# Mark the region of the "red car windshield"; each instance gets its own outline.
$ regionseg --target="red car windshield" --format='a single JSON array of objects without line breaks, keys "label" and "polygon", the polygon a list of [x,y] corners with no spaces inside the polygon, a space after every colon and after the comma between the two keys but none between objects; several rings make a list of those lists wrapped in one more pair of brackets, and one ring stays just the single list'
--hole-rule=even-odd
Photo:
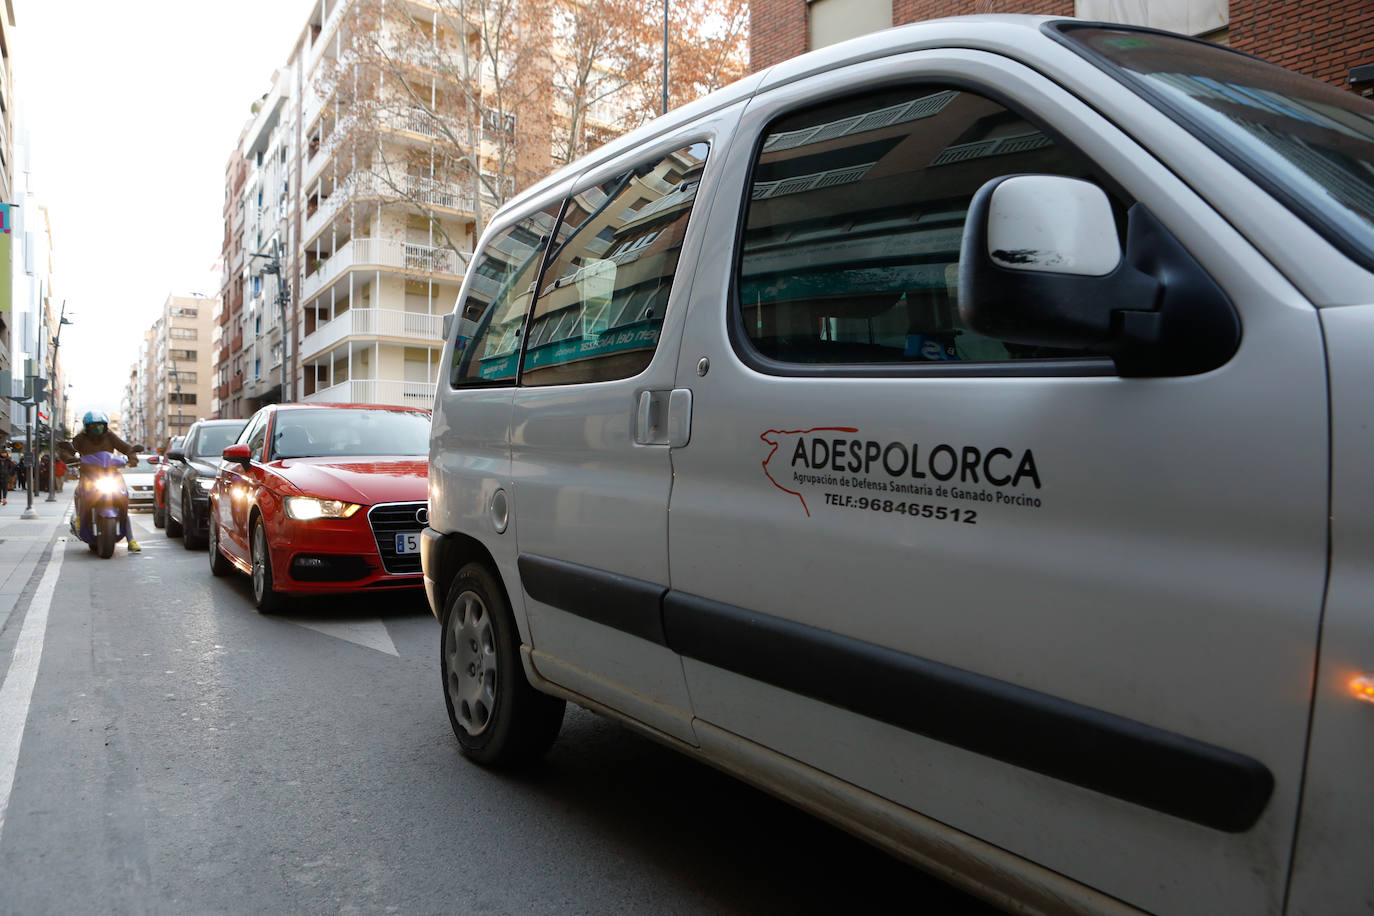
[{"label": "red car windshield", "polygon": [[271,459],[315,457],[422,456],[428,454],[430,419],[428,414],[402,410],[334,408],[281,411],[276,415],[272,436]]}]

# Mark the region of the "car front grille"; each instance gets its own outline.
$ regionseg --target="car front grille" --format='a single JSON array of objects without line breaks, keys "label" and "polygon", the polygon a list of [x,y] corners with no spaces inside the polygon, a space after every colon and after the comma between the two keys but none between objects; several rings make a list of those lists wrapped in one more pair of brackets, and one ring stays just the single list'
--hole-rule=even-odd
[{"label": "car front grille", "polygon": [[409,502],[378,505],[369,510],[368,517],[384,569],[390,575],[415,575],[421,572],[420,553],[400,554],[396,553],[396,534],[418,534],[426,525],[421,519],[427,519],[427,502]]}]

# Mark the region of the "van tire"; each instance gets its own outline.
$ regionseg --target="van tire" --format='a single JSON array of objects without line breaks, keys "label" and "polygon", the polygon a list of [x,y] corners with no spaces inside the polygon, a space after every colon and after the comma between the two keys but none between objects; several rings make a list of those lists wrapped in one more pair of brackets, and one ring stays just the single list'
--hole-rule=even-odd
[{"label": "van tire", "polygon": [[478,764],[498,768],[511,768],[535,762],[543,756],[558,735],[566,705],[563,700],[540,693],[529,684],[521,662],[519,635],[504,592],[495,575],[482,563],[469,563],[460,569],[447,593],[441,630],[441,672],[449,718],[463,754]]}]

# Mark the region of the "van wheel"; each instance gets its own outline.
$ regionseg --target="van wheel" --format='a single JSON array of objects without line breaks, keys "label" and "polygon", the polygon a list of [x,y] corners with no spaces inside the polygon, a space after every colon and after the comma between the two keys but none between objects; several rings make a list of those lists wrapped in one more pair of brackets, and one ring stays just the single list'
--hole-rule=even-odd
[{"label": "van wheel", "polygon": [[528,682],[521,664],[518,633],[503,591],[495,576],[481,563],[470,563],[461,568],[448,592],[441,631],[441,670],[449,718],[463,754],[479,764],[495,767],[513,767],[536,761],[547,751],[559,732],[566,704],[563,700],[537,692]]}]

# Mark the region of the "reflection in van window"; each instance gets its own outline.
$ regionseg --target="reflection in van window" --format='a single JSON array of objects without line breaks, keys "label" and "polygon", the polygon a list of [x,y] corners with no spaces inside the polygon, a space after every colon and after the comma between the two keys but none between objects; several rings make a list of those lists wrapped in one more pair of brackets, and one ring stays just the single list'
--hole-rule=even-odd
[{"label": "reflection in van window", "polygon": [[564,384],[625,378],[638,374],[649,364],[657,344],[685,231],[708,148],[701,142],[573,196],[560,229],[570,236],[555,252],[534,307],[520,383],[528,385]]},{"label": "reflection in van window", "polygon": [[1006,174],[1037,173],[1092,178],[1090,163],[1002,105],[967,91],[930,87],[910,87],[844,100],[775,121],[769,128],[755,164],[737,287],[744,333],[763,356],[794,363],[915,363],[958,360],[991,361],[1085,355],[1080,352],[1004,343],[963,328],[957,310],[958,258],[965,216],[972,196],[987,180]]},{"label": "reflection in van window", "polygon": [[519,356],[519,337],[544,251],[543,240],[552,232],[559,208],[556,204],[527,218],[493,238],[470,267],[471,282],[457,321],[450,380],[453,387],[515,385]]}]

